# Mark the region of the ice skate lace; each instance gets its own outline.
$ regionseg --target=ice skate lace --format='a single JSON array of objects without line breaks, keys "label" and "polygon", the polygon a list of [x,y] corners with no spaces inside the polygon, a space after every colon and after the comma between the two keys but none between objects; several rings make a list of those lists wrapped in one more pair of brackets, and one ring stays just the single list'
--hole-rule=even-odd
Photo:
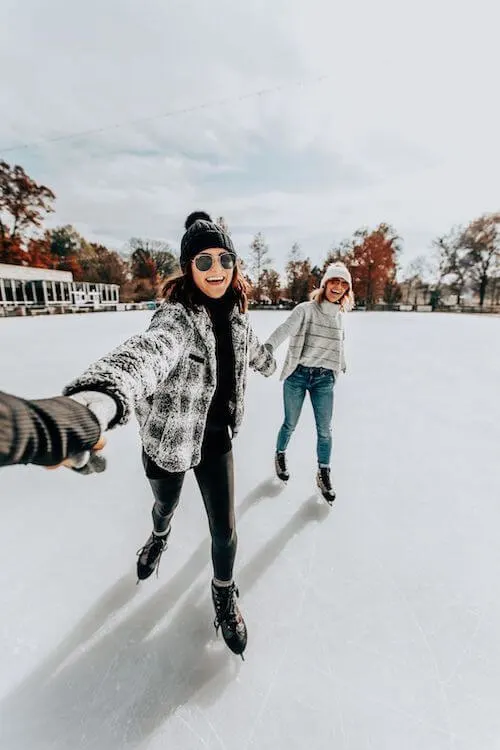
[{"label": "ice skate lace", "polygon": [[319,473],[319,477],[321,485],[323,490],[330,493],[332,492],[332,488],[329,469],[321,468]]},{"label": "ice skate lace", "polygon": [[278,466],[281,472],[286,473],[287,471],[286,460],[284,455],[279,453],[278,452],[276,457],[278,465]]},{"label": "ice skate lace", "polygon": [[216,612],[216,616],[214,620],[214,626],[217,632],[223,623],[226,623],[230,628],[235,629],[238,624],[239,620],[237,613],[236,599],[240,594],[234,583],[231,586],[227,587],[227,592],[214,587],[214,597]]},{"label": "ice skate lace", "polygon": [[153,534],[142,547],[135,553],[139,557],[146,553],[146,564],[149,564],[149,559],[157,554],[157,558],[153,570],[157,578],[159,574],[159,567],[162,555],[167,545],[168,534],[163,537],[155,537]]}]

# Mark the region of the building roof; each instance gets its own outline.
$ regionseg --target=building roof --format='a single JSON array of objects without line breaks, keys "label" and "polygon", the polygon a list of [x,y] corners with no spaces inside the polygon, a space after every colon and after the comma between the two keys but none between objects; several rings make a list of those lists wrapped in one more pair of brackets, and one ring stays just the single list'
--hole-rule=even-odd
[{"label": "building roof", "polygon": [[41,280],[50,281],[60,281],[73,282],[73,272],[49,269],[7,264],[0,264],[0,278],[27,281]]}]

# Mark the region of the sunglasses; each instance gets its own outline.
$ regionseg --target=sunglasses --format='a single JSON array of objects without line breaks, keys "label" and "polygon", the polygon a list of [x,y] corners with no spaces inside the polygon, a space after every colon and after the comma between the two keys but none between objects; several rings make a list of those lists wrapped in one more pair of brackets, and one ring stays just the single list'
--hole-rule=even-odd
[{"label": "sunglasses", "polygon": [[[212,268],[215,258],[211,254],[205,253],[199,253],[194,259],[194,264],[199,271],[205,272]],[[219,261],[223,269],[229,270],[233,268],[235,264],[236,258],[235,254],[228,252],[224,252],[218,256]]]}]

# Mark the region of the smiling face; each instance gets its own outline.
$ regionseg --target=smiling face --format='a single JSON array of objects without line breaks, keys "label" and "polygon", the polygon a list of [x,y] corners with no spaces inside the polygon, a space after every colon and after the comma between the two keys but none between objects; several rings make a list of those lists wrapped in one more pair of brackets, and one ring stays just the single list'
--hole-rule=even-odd
[{"label": "smiling face", "polygon": [[[233,276],[235,259],[233,255],[220,248],[210,248],[197,254],[191,262],[193,280],[199,290],[212,299],[217,299],[222,297],[230,286]],[[209,264],[209,259],[203,256],[210,256],[211,260],[211,266],[206,270],[199,270]],[[232,265],[228,267],[230,261],[227,256],[232,257]]]},{"label": "smiling face", "polygon": [[332,278],[327,281],[325,288],[325,299],[332,303],[337,303],[349,289],[349,285],[344,279],[338,278]]}]

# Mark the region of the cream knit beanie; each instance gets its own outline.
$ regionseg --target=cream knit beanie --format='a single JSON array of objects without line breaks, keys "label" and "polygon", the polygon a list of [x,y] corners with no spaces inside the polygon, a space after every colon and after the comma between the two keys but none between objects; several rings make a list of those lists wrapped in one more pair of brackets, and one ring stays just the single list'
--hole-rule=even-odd
[{"label": "cream knit beanie", "polygon": [[323,277],[321,281],[320,287],[324,287],[329,279],[336,278],[340,278],[347,282],[349,285],[350,290],[352,290],[352,280],[351,275],[349,271],[344,264],[340,263],[331,263],[327,268]]}]

